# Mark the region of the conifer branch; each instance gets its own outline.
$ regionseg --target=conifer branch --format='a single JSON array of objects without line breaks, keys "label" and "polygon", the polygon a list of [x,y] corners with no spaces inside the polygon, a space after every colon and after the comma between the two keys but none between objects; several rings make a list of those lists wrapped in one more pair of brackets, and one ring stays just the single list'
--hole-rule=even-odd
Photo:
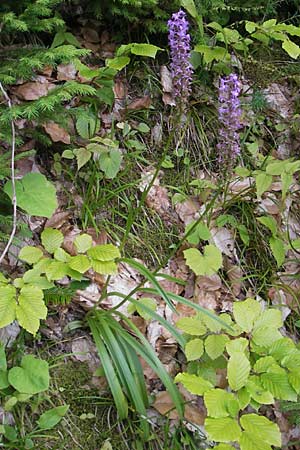
[{"label": "conifer branch", "polygon": [[[7,244],[0,257],[0,265],[4,258],[7,253],[15,235],[17,226],[17,203],[15,183],[15,138],[16,138],[14,121],[11,118],[12,145],[11,143],[11,171],[12,193],[13,217],[12,230]],[[0,81],[0,91],[2,92],[3,96],[6,101],[10,110],[12,107],[11,100],[7,93],[3,87],[2,83]]]}]

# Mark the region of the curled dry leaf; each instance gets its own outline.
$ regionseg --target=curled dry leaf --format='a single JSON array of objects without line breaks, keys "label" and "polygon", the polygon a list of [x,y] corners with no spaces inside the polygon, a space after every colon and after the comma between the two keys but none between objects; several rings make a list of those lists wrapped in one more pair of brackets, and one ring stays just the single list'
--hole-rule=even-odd
[{"label": "curled dry leaf", "polygon": [[167,67],[165,66],[161,66],[160,71],[160,75],[162,87],[163,94],[162,99],[164,104],[166,105],[175,106],[176,104],[172,94],[173,92],[173,87],[171,73]]},{"label": "curled dry leaf", "polygon": [[243,276],[243,272],[241,268],[241,267],[232,264],[230,260],[226,258],[226,262],[225,266],[227,275],[230,282],[232,293],[235,297],[238,297],[241,292],[241,290],[243,286],[243,282],[242,280]]},{"label": "curled dry leaf", "polygon": [[193,198],[189,198],[185,200],[186,201],[176,203],[175,208],[176,212],[178,215],[181,221],[186,225],[187,225],[193,221],[196,217],[199,211],[201,206],[197,199]]},{"label": "curled dry leaf", "polygon": [[146,198],[146,203],[149,208],[152,209],[158,213],[161,214],[166,211],[170,209],[170,202],[167,189],[165,187],[159,186],[154,186],[156,185],[152,186]]},{"label": "curled dry leaf", "polygon": [[85,309],[85,310],[89,310],[94,307],[97,302],[99,301],[100,295],[99,289],[97,284],[95,283],[91,283],[83,290],[78,290],[74,300],[81,305],[81,307]]},{"label": "curled dry leaf", "polygon": [[56,212],[47,220],[45,224],[45,228],[49,227],[52,228],[60,228],[67,222],[71,215],[71,212],[69,211],[60,211]]},{"label": "curled dry leaf", "polygon": [[135,110],[148,109],[151,105],[151,97],[148,95],[145,96],[134,100],[132,102],[127,105],[127,109],[130,110]]},{"label": "curled dry leaf", "polygon": [[76,77],[77,70],[73,64],[71,63],[67,64],[59,64],[57,67],[57,79],[61,81],[74,80]]},{"label": "curled dry leaf", "polygon": [[55,84],[51,83],[47,82],[49,81],[44,82],[40,82],[36,81],[37,82],[28,82],[23,84],[19,86],[14,89],[14,93],[19,97],[24,100],[36,100],[40,98],[41,97],[46,96],[49,90],[55,87]]},{"label": "curled dry leaf", "polygon": [[234,254],[234,250],[235,250],[234,244],[235,242],[232,234],[231,231],[224,227],[220,227],[222,228],[213,228],[210,230],[211,232],[213,242],[216,246],[222,253],[223,254],[231,258]]},{"label": "curled dry leaf", "polygon": [[163,415],[167,415],[170,419],[178,419],[179,417],[174,404],[169,393],[166,391],[162,391],[157,394],[154,402],[152,406],[161,414]]},{"label": "curled dry leaf", "polygon": [[63,128],[56,123],[52,121],[50,121],[44,124],[43,123],[43,127],[47,133],[51,138],[53,142],[62,142],[66,144],[70,144],[70,142],[71,142],[69,133]]}]

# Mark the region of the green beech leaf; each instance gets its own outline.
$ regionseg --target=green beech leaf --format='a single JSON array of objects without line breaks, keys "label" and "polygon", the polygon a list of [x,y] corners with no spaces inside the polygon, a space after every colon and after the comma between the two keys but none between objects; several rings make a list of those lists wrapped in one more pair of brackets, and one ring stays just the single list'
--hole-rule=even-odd
[{"label": "green beech leaf", "polygon": [[267,357],[263,357],[257,360],[253,367],[253,370],[258,373],[260,373],[267,372],[270,367],[275,364],[276,364],[276,360],[271,356],[265,356]]},{"label": "green beech leaf", "polygon": [[44,246],[48,253],[53,254],[55,250],[59,248],[63,242],[64,241],[64,237],[62,233],[58,230],[51,228],[45,228],[41,234],[41,241],[43,246]]},{"label": "green beech leaf", "polygon": [[20,325],[30,333],[35,335],[39,328],[40,323],[40,319],[46,319],[47,315],[47,309],[44,303],[43,298],[44,297],[42,289],[41,289],[36,286],[29,286],[25,286],[21,289],[16,308],[16,316]]},{"label": "green beech leaf", "polygon": [[0,328],[4,327],[8,325],[14,321],[16,317],[16,287],[9,285],[7,286],[0,286]]},{"label": "green beech leaf", "polygon": [[101,261],[93,259],[91,259],[91,262],[93,270],[98,273],[104,275],[109,275],[116,274],[118,269],[118,268],[117,264],[113,261]]},{"label": "green beech leaf", "polygon": [[88,250],[87,251],[87,255],[93,259],[95,260],[102,261],[111,261],[115,259],[120,257],[120,252],[118,248],[112,244],[104,244],[102,245],[98,245],[93,247]]},{"label": "green beech leaf", "polygon": [[19,259],[20,259],[30,264],[33,264],[40,260],[43,255],[43,254],[42,250],[36,247],[32,246],[27,246],[22,248],[19,254]]},{"label": "green beech leaf", "polygon": [[70,254],[68,254],[65,250],[61,248],[57,248],[54,252],[54,256],[55,260],[62,262],[69,262],[71,258]]},{"label": "green beech leaf", "polygon": [[[240,418],[240,422],[243,429],[253,436],[257,437],[258,442],[262,441],[266,443],[277,447],[281,447],[281,436],[280,431],[277,424],[274,423],[267,419],[266,417],[255,414],[245,414]],[[256,447],[259,448],[259,445]]]},{"label": "green beech leaf", "polygon": [[265,326],[277,328],[277,329],[282,327],[283,325],[282,314],[280,310],[278,309],[270,308],[268,309],[263,311],[262,313],[256,321],[255,323],[254,330],[259,327],[261,326]]},{"label": "green beech leaf", "polygon": [[[16,187],[17,205],[31,215],[36,216],[40,216],[50,218],[54,212],[58,205],[56,195],[56,190],[53,184],[47,180],[44,175],[37,173],[28,173],[20,180],[16,180]],[[8,196],[12,199],[12,187],[11,180],[4,185],[4,190]]]},{"label": "green beech leaf", "polygon": [[288,54],[291,58],[296,59],[299,57],[300,53],[300,47],[289,39],[287,37],[282,43],[282,47]]},{"label": "green beech leaf", "polygon": [[272,450],[271,446],[270,446],[266,443],[260,440],[258,436],[256,435],[252,435],[251,433],[244,431],[241,435],[239,442],[241,450],[258,450],[259,447],[259,450]]},{"label": "green beech leaf", "polygon": [[69,409],[69,405],[63,405],[51,409],[45,412],[41,415],[37,421],[39,428],[45,430],[54,428],[61,420],[65,415]]},{"label": "green beech leaf", "polygon": [[251,331],[256,320],[259,316],[262,311],[261,305],[255,299],[249,298],[244,301],[234,302],[233,307],[233,315],[236,322],[243,331],[247,332]]},{"label": "green beech leaf", "polygon": [[216,359],[224,353],[226,343],[230,340],[228,336],[224,334],[219,334],[221,335],[209,335],[205,340],[205,350],[209,357],[214,360]]},{"label": "green beech leaf", "polygon": [[66,276],[68,274],[68,270],[69,268],[68,264],[63,262],[53,260],[51,263],[47,268],[46,270],[46,274],[48,281],[54,281],[59,280]]},{"label": "green beech leaf", "polygon": [[285,337],[281,337],[281,339],[279,339],[272,343],[270,347],[269,348],[269,354],[274,357],[276,361],[280,362],[291,353],[295,350],[295,345],[292,339]]},{"label": "green beech leaf", "polygon": [[213,388],[213,386],[210,382],[199,376],[193,375],[195,374],[182,373],[178,373],[180,374],[177,374],[174,381],[177,383],[178,382],[182,383],[185,388],[190,392],[193,394],[200,395],[202,396],[205,392]]},{"label": "green beech leaf", "polygon": [[192,340],[187,343],[185,347],[185,351],[186,357],[188,361],[191,361],[199,359],[203,355],[204,351],[203,341],[201,339],[197,338]]},{"label": "green beech leaf", "polygon": [[207,411],[209,417],[218,418],[226,417],[231,416],[235,417],[239,411],[239,404],[237,400],[233,394],[229,393],[222,389],[211,389],[204,394],[204,400]]},{"label": "green beech leaf", "polygon": [[300,392],[300,376],[299,371],[293,371],[295,372],[290,372],[288,375],[288,380],[293,389],[294,389],[299,396]]},{"label": "green beech leaf", "polygon": [[279,268],[285,261],[285,245],[283,240],[279,238],[275,237],[271,237],[269,242],[271,250]]},{"label": "green beech leaf", "polygon": [[203,256],[198,249],[192,248],[188,249],[183,252],[186,260],[186,264],[191,268],[196,275],[212,275],[218,271],[222,266],[222,255],[219,249],[213,245],[208,245],[204,247],[204,251]]},{"label": "green beech leaf", "polygon": [[225,443],[221,444],[220,444],[214,447],[214,450],[235,450],[235,448],[228,444],[223,444]]},{"label": "green beech leaf", "polygon": [[207,331],[206,327],[201,320],[195,317],[185,317],[180,319],[176,322],[176,326],[181,330],[188,334],[196,336],[200,336],[204,335]]},{"label": "green beech leaf", "polygon": [[246,355],[242,352],[236,352],[230,356],[227,368],[227,376],[230,388],[233,390],[237,391],[243,387],[244,387],[247,382],[250,372],[250,363]]},{"label": "green beech leaf", "polygon": [[283,366],[292,371],[299,370],[300,372],[300,352],[299,350],[295,348],[294,350],[290,352],[287,356],[282,359],[281,364]]},{"label": "green beech leaf", "polygon": [[88,257],[84,255],[80,255],[72,257],[68,263],[69,267],[74,270],[78,272],[83,274],[91,268],[91,263]]},{"label": "green beech leaf", "polygon": [[[156,311],[157,307],[157,303],[156,303],[155,299],[151,298],[143,297],[139,299],[138,304],[140,305],[144,305],[149,308],[153,311]],[[136,309],[138,313],[138,314],[146,320],[150,320],[152,318],[151,313],[146,312],[145,309],[144,310],[142,306],[138,306],[137,304]]]},{"label": "green beech leaf", "polygon": [[261,325],[263,326],[256,326],[252,334],[252,339],[251,343],[257,345],[255,346],[266,348],[270,347],[273,343],[275,341],[282,338],[282,336],[280,332],[275,328],[271,326],[267,326]]},{"label": "green beech leaf", "polygon": [[84,253],[92,247],[92,238],[90,235],[86,234],[81,234],[75,238],[74,243],[76,249],[78,253]]},{"label": "green beech leaf", "polygon": [[263,387],[258,376],[251,376],[248,380],[246,386],[247,391],[248,391],[251,396],[251,398],[260,404],[273,404],[274,402],[274,398],[272,394]]},{"label": "green beech leaf", "polygon": [[237,397],[239,404],[240,410],[242,410],[246,408],[249,404],[250,402],[251,396],[246,387],[242,388],[237,392]]},{"label": "green beech leaf", "polygon": [[27,355],[22,358],[21,367],[14,367],[9,370],[8,377],[10,383],[18,392],[28,394],[36,394],[44,391],[49,388],[49,367],[47,362],[43,360],[37,358],[32,355]]},{"label": "green beech leaf", "polygon": [[226,343],[226,349],[229,355],[232,356],[234,353],[239,352],[245,352],[248,348],[249,342],[247,339],[243,338],[236,338],[238,339],[230,340],[230,341]]},{"label": "green beech leaf", "polygon": [[238,441],[241,434],[241,430],[236,420],[231,418],[227,417],[225,418],[207,418],[205,421],[205,429],[208,434],[210,439],[219,442],[225,442]]},{"label": "green beech leaf", "polygon": [[283,400],[293,401],[297,401],[297,395],[293,388],[290,385],[287,373],[283,370],[276,372],[271,372],[263,373],[260,377],[261,382],[264,388],[273,394],[275,398]]}]

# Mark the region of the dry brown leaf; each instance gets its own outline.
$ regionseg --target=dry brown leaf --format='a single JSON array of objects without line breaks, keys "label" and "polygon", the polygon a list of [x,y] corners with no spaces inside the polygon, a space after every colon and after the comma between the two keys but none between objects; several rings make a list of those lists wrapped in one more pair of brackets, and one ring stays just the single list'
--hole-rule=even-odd
[{"label": "dry brown leaf", "polygon": [[146,205],[151,209],[152,209],[158,213],[161,214],[166,211],[170,209],[170,202],[167,189],[165,187],[159,186],[154,186],[156,185],[152,186],[146,198]]},{"label": "dry brown leaf", "polygon": [[61,81],[74,80],[76,77],[77,70],[73,64],[71,63],[67,64],[59,64],[57,67],[57,79]]},{"label": "dry brown leaf", "polygon": [[224,227],[219,227],[221,228],[213,228],[209,231],[211,231],[212,239],[215,245],[222,253],[223,254],[231,258],[234,254],[234,244],[235,242],[232,234],[231,231]]},{"label": "dry brown leaf", "polygon": [[147,109],[150,107],[151,103],[151,97],[148,95],[145,96],[134,100],[132,102],[127,105],[127,109],[130,110],[136,110]]},{"label": "dry brown leaf", "polygon": [[196,406],[190,404],[186,404],[185,406],[185,410],[184,415],[185,419],[194,424],[200,425],[200,426],[204,425],[204,423],[206,416],[206,411],[204,407],[200,408],[198,405]]},{"label": "dry brown leaf", "polygon": [[52,121],[43,124],[43,127],[47,133],[51,138],[53,142],[62,142],[66,144],[70,144],[70,142],[71,142],[69,133],[63,128],[61,127],[56,123]]},{"label": "dry brown leaf", "polygon": [[100,43],[100,39],[99,35],[97,31],[89,27],[85,27],[81,29],[82,37],[83,35],[84,40],[90,43]]},{"label": "dry brown leaf", "polygon": [[200,287],[198,288],[201,289],[205,291],[216,291],[221,289],[222,285],[222,281],[220,277],[216,274],[212,274],[214,275],[206,276],[197,276],[196,280],[196,284]]},{"label": "dry brown leaf", "polygon": [[180,202],[176,203],[175,208],[176,212],[178,215],[181,221],[186,225],[187,225],[193,221],[196,217],[199,211],[201,206],[197,199],[193,198],[188,198],[188,199],[182,202]]},{"label": "dry brown leaf", "polygon": [[233,295],[237,297],[238,297],[241,292],[242,286],[243,288],[243,283],[242,279],[243,277],[243,273],[242,269],[238,266],[237,265],[233,265],[227,258],[226,260],[226,272],[229,279]]},{"label": "dry brown leaf", "polygon": [[177,411],[174,409],[175,407],[170,395],[167,391],[160,391],[156,396],[156,398],[152,406],[161,414],[163,415],[167,415],[169,419],[178,419],[179,417]]},{"label": "dry brown leaf", "polygon": [[40,98],[41,97],[46,96],[49,90],[55,86],[54,84],[47,82],[49,81],[44,82],[40,82],[36,81],[37,82],[28,82],[23,84],[19,86],[14,89],[14,92],[16,95],[24,100],[36,100]]},{"label": "dry brown leaf", "polygon": [[45,228],[49,227],[52,228],[60,228],[67,222],[71,215],[71,212],[69,211],[60,211],[56,212],[47,220],[45,224]]},{"label": "dry brown leaf", "polygon": [[172,94],[173,90],[173,87],[171,74],[169,70],[166,66],[161,66],[160,71],[160,75],[162,87],[163,95],[162,99],[164,104],[172,106],[176,105],[176,103],[174,99]]}]

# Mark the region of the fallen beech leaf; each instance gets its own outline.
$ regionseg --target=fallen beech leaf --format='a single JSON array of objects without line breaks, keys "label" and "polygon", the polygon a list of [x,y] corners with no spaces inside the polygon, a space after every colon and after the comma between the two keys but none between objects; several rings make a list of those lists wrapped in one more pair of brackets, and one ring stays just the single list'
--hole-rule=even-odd
[{"label": "fallen beech leaf", "polygon": [[168,192],[166,188],[161,186],[152,186],[146,198],[146,203],[148,207],[159,213],[162,213],[170,208],[170,201],[168,196]]},{"label": "fallen beech leaf", "polygon": [[175,407],[170,395],[167,391],[162,391],[157,394],[157,395],[155,400],[152,406],[161,414],[166,416],[167,414],[170,419],[179,419],[178,414],[176,410],[174,409]]},{"label": "fallen beech leaf", "polygon": [[129,104],[127,105],[127,109],[130,110],[136,110],[147,109],[150,107],[151,103],[151,97],[147,95],[148,96],[146,96],[139,98],[136,99]]},{"label": "fallen beech leaf", "polygon": [[56,123],[52,121],[43,124],[43,127],[47,133],[51,138],[53,142],[62,142],[66,144],[70,144],[70,142],[71,142],[69,133],[63,128],[61,127]]},{"label": "fallen beech leaf", "polygon": [[225,262],[225,266],[227,275],[230,281],[232,292],[235,297],[238,297],[241,292],[241,291],[243,284],[243,280],[242,282],[243,277],[243,273],[242,269],[238,266],[232,264],[226,257]]},{"label": "fallen beech leaf", "polygon": [[52,83],[46,82],[44,83],[36,81],[37,82],[28,82],[19,86],[14,89],[15,94],[19,97],[25,100],[36,100],[40,98],[41,97],[46,96],[49,90],[56,86]]},{"label": "fallen beech leaf", "polygon": [[186,403],[185,407],[185,411],[184,415],[185,419],[194,424],[201,425],[199,426],[204,425],[204,421],[206,417],[206,412],[204,407],[200,408],[199,406],[194,406]]},{"label": "fallen beech leaf", "polygon": [[176,212],[178,215],[181,221],[186,225],[187,225],[195,219],[195,215],[199,212],[200,207],[200,203],[195,199],[189,198],[188,199],[182,202],[180,202],[176,203],[175,208]]},{"label": "fallen beech leaf", "polygon": [[217,248],[224,254],[229,257],[233,257],[234,247],[234,239],[231,232],[226,228],[224,227],[220,227],[222,228],[213,228],[209,231],[211,231],[212,239]]},{"label": "fallen beech leaf", "polygon": [[71,63],[67,64],[59,64],[57,67],[57,79],[61,81],[74,80],[76,77],[77,70],[73,64]]},{"label": "fallen beech leaf", "polygon": [[61,212],[56,212],[47,220],[45,224],[45,228],[59,228],[65,223],[66,223],[71,215],[71,212],[67,211],[59,211]]}]

